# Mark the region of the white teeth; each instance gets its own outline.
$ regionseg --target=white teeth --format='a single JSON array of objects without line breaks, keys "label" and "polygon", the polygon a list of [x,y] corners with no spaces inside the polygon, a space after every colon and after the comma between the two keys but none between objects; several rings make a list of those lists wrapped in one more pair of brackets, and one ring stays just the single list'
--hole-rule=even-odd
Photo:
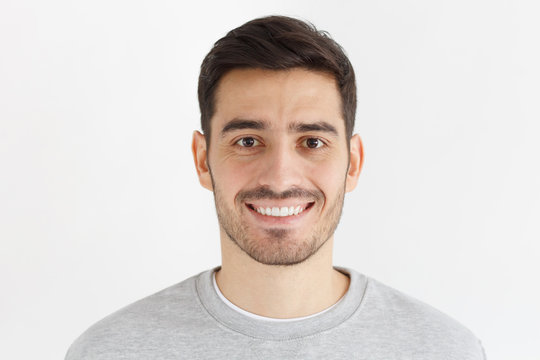
[{"label": "white teeth", "polygon": [[301,206],[292,206],[288,207],[271,207],[273,208],[267,207],[268,208],[260,207],[255,210],[262,215],[278,217],[283,217],[288,216],[297,215],[303,211],[305,209]]}]

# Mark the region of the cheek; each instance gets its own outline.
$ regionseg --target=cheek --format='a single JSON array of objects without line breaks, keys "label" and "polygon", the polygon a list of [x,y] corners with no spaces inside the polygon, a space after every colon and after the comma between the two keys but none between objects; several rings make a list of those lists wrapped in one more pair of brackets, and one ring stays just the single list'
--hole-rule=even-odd
[{"label": "cheek", "polygon": [[227,199],[234,199],[238,192],[244,188],[249,179],[249,171],[248,167],[240,165],[233,166],[235,165],[221,163],[213,166],[212,169],[215,184],[223,197]]},{"label": "cheek", "polygon": [[314,184],[326,193],[331,193],[339,191],[344,186],[345,178],[346,178],[347,164],[338,160],[334,159],[310,165],[306,173],[310,174],[310,178]]}]

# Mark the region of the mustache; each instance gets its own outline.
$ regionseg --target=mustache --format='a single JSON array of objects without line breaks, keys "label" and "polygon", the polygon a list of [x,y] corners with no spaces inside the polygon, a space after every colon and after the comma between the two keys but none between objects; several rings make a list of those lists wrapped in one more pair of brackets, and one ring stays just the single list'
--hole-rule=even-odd
[{"label": "mustache", "polygon": [[241,202],[245,202],[247,200],[254,200],[267,199],[280,200],[292,198],[297,198],[313,200],[323,200],[324,196],[322,192],[318,190],[310,190],[304,189],[297,187],[293,187],[287,190],[280,193],[275,192],[267,186],[263,186],[250,190],[240,191],[237,196],[237,200]]}]

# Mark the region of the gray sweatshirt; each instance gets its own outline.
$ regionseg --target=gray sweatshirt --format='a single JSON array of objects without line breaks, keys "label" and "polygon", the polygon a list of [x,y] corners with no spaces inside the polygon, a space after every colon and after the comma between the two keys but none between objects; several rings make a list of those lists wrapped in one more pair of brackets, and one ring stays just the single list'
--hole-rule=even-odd
[{"label": "gray sweatshirt", "polygon": [[213,284],[213,273],[220,266],[203,272],[121,309],[93,325],[72,344],[66,356],[65,360],[144,359],[282,359],[345,359],[382,360],[402,359],[427,360],[485,360],[483,348],[479,341],[470,331],[454,320],[435,309],[352,269],[343,267],[333,267],[350,277],[349,289],[342,299],[331,308],[316,315],[292,321],[269,321],[239,312],[222,300]]}]

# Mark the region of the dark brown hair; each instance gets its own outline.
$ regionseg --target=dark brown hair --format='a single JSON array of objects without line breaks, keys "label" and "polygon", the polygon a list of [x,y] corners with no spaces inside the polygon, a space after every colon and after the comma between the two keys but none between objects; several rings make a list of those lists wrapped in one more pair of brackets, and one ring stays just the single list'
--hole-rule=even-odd
[{"label": "dark brown hair", "polygon": [[342,101],[342,111],[345,123],[347,139],[351,138],[354,126],[356,107],[356,89],[354,72],[351,64],[340,45],[335,42],[326,32],[317,30],[313,25],[294,18],[282,16],[270,16],[253,20],[227,33],[227,35],[217,41],[202,63],[198,86],[198,96],[201,115],[201,126],[209,146],[210,134],[210,121],[215,111],[215,93],[219,82],[223,75],[232,69],[241,68],[256,68],[272,70],[284,70],[298,67],[330,73],[335,77]]}]

